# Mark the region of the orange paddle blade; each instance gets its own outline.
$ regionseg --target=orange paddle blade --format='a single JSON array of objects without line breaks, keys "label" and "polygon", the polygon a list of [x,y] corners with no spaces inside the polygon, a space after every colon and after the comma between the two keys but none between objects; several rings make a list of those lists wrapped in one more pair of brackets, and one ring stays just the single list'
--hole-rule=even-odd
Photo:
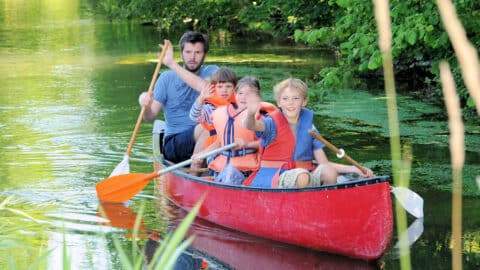
[{"label": "orange paddle blade", "polygon": [[149,174],[138,173],[126,174],[119,175],[108,178],[100,182],[96,185],[96,189],[98,197],[100,201],[113,202],[124,202],[134,196],[138,193],[148,184],[150,180],[158,176],[158,173],[154,172]]}]

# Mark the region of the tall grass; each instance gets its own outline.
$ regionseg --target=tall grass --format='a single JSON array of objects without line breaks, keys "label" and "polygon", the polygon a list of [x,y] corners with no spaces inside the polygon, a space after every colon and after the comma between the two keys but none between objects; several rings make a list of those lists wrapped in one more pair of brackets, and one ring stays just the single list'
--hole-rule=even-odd
[{"label": "tall grass", "polygon": [[[452,197],[452,238],[451,242],[452,254],[452,269],[462,269],[462,173],[465,157],[464,130],[460,104],[452,74],[448,63],[442,62],[440,66],[442,85],[445,102],[449,118],[450,140],[450,146],[453,182]],[[379,35],[379,47],[382,54],[383,66],[389,123],[391,154],[393,167],[394,183],[398,185],[408,186],[409,173],[405,173],[410,167],[408,154],[406,154],[402,166],[401,159],[401,147],[398,129],[398,120],[391,48],[391,26],[389,6],[389,0],[375,0],[375,17],[377,22]],[[441,17],[444,24],[462,70],[462,75],[466,86],[475,103],[479,116],[480,114],[480,69],[476,50],[468,40],[465,31],[456,15],[455,9],[450,0],[438,0],[437,2]],[[401,269],[411,269],[408,244],[400,242],[400,259]],[[397,230],[399,234],[406,229],[406,215],[404,210],[396,206]],[[476,180],[480,189],[480,175]]]},{"label": "tall grass", "polygon": [[443,61],[440,65],[440,71],[445,102],[449,117],[450,139],[450,149],[452,161],[453,182],[452,195],[452,239],[451,243],[452,251],[452,269],[462,269],[462,243],[461,239],[462,235],[462,170],[464,163],[465,156],[464,151],[464,129],[461,114],[461,108],[454,81],[453,76],[450,70],[449,64]]},{"label": "tall grass", "polygon": [[[449,117],[450,139],[450,149],[452,161],[453,186],[452,195],[452,239],[451,243],[452,251],[452,269],[462,269],[462,173],[465,157],[464,134],[464,129],[461,114],[461,109],[452,75],[448,64],[445,62],[441,64],[441,76],[445,101]],[[442,20],[443,21],[462,71],[462,76],[466,86],[475,103],[479,116],[480,114],[480,70],[477,51],[467,38],[465,31],[456,15],[455,8],[450,0],[438,0],[437,2]]]},{"label": "tall grass", "polygon": [[133,270],[148,269],[148,270],[159,269],[164,270],[173,269],[178,258],[188,247],[193,242],[194,236],[190,236],[187,240],[183,240],[190,226],[197,214],[203,201],[203,197],[192,209],[176,229],[174,233],[168,235],[165,240],[163,240],[151,259],[147,258],[147,255],[138,247],[137,238],[141,220],[144,210],[144,204],[142,204],[134,224],[133,233],[132,248],[129,256],[122,247],[118,238],[114,236],[113,241],[116,250],[119,255],[120,262],[123,269]]},{"label": "tall grass", "polygon": [[[393,64],[391,49],[392,38],[391,29],[391,24],[388,0],[375,0],[375,17],[378,25],[379,41],[379,46],[382,56],[387,106],[390,138],[390,145],[393,170],[393,179],[396,186],[408,187],[409,178],[409,174],[402,173],[403,170],[410,170],[409,158],[408,155],[404,158],[404,164],[402,164],[402,158],[399,128],[398,111],[396,100],[396,95]],[[406,238],[401,237],[401,233],[407,230],[407,216],[405,211],[400,204],[396,204],[395,210],[397,231],[399,242],[401,269],[411,269],[409,246]]]}]

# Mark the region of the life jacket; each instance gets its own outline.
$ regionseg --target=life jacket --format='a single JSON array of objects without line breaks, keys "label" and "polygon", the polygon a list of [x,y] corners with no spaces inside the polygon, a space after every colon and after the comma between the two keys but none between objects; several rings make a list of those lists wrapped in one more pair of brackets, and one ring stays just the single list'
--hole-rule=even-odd
[{"label": "life jacket", "polygon": [[[275,123],[276,129],[276,136],[274,140],[262,150],[259,170],[253,173],[250,177],[245,180],[244,185],[262,187],[278,187],[278,177],[283,170],[287,170],[295,168],[304,168],[308,170],[313,170],[314,166],[311,160],[303,161],[293,161],[295,147],[302,147],[304,142],[310,140],[308,132],[299,132],[296,139],[290,127],[288,121],[279,109],[269,114]],[[297,130],[301,131],[310,129],[313,124],[313,111],[303,109],[302,115],[299,119]],[[303,144],[297,146],[296,142]],[[306,147],[312,147],[309,143]]]},{"label": "life jacket", "polygon": [[263,115],[267,115],[274,112],[275,111],[279,109],[274,105],[270,103],[266,102],[260,102],[260,107],[256,113],[255,116],[256,120],[260,120],[262,116]]},{"label": "life jacket", "polygon": [[[256,138],[254,132],[245,128],[241,122],[246,116],[248,110],[243,110],[240,112],[236,112],[233,105],[218,107],[213,113],[213,123],[218,137],[222,146],[232,143],[237,139],[241,139],[246,142],[256,141]],[[258,149],[248,148],[234,148],[236,149],[224,151],[220,154],[209,164],[209,168],[219,173],[224,168],[228,161],[231,165],[244,172],[258,170],[259,160],[259,153]]]},{"label": "life jacket", "polygon": [[[233,92],[229,100],[227,100],[216,95],[213,96],[209,98],[205,99],[205,103],[208,103],[212,105],[216,108],[220,107],[221,106],[225,106],[231,104],[236,103],[235,94],[234,96]],[[210,124],[204,121],[200,122],[200,123],[204,129],[208,131],[210,136],[206,139],[205,144],[205,148],[206,148],[216,141],[217,135],[215,128],[213,124]]]}]

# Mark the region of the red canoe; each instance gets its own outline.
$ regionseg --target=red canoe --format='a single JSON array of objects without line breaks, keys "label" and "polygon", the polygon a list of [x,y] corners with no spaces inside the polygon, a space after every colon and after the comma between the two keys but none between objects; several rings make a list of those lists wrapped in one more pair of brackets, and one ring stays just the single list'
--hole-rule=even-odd
[{"label": "red canoe", "polygon": [[[390,245],[393,229],[393,219],[389,180],[387,176],[351,181],[336,185],[299,189],[274,189],[227,185],[199,178],[178,170],[162,176],[156,180],[156,189],[178,206],[188,211],[206,194],[205,199],[197,216],[209,221],[232,229],[278,241],[323,251],[370,260],[379,258],[384,254]],[[156,166],[171,165],[163,162],[158,145],[159,139],[158,129],[154,127],[154,155]]]}]

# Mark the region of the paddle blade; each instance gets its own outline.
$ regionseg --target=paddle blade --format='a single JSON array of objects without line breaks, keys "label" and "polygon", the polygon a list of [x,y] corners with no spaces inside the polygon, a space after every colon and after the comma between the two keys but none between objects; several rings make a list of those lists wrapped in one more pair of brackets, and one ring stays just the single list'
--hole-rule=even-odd
[{"label": "paddle blade", "polygon": [[402,243],[408,244],[408,248],[409,247],[418,240],[423,233],[424,229],[423,220],[423,218],[418,218],[410,225],[406,231],[402,232],[402,233],[399,238],[399,241],[395,244],[395,248],[399,248]]},{"label": "paddle blade", "polygon": [[125,154],[123,159],[115,168],[112,172],[109,177],[111,177],[119,175],[126,174],[130,173],[129,162],[129,156]]},{"label": "paddle blade", "polygon": [[407,188],[403,187],[393,187],[391,191],[395,196],[402,206],[403,206],[405,210],[417,218],[423,218],[424,215],[423,210],[423,198],[413,191]]},{"label": "paddle blade", "polygon": [[96,189],[98,197],[100,201],[109,202],[125,202],[138,193],[147,185],[149,181],[157,176],[157,173],[146,174],[136,173],[131,174],[124,174],[111,177],[104,180],[100,182],[96,185]]}]

